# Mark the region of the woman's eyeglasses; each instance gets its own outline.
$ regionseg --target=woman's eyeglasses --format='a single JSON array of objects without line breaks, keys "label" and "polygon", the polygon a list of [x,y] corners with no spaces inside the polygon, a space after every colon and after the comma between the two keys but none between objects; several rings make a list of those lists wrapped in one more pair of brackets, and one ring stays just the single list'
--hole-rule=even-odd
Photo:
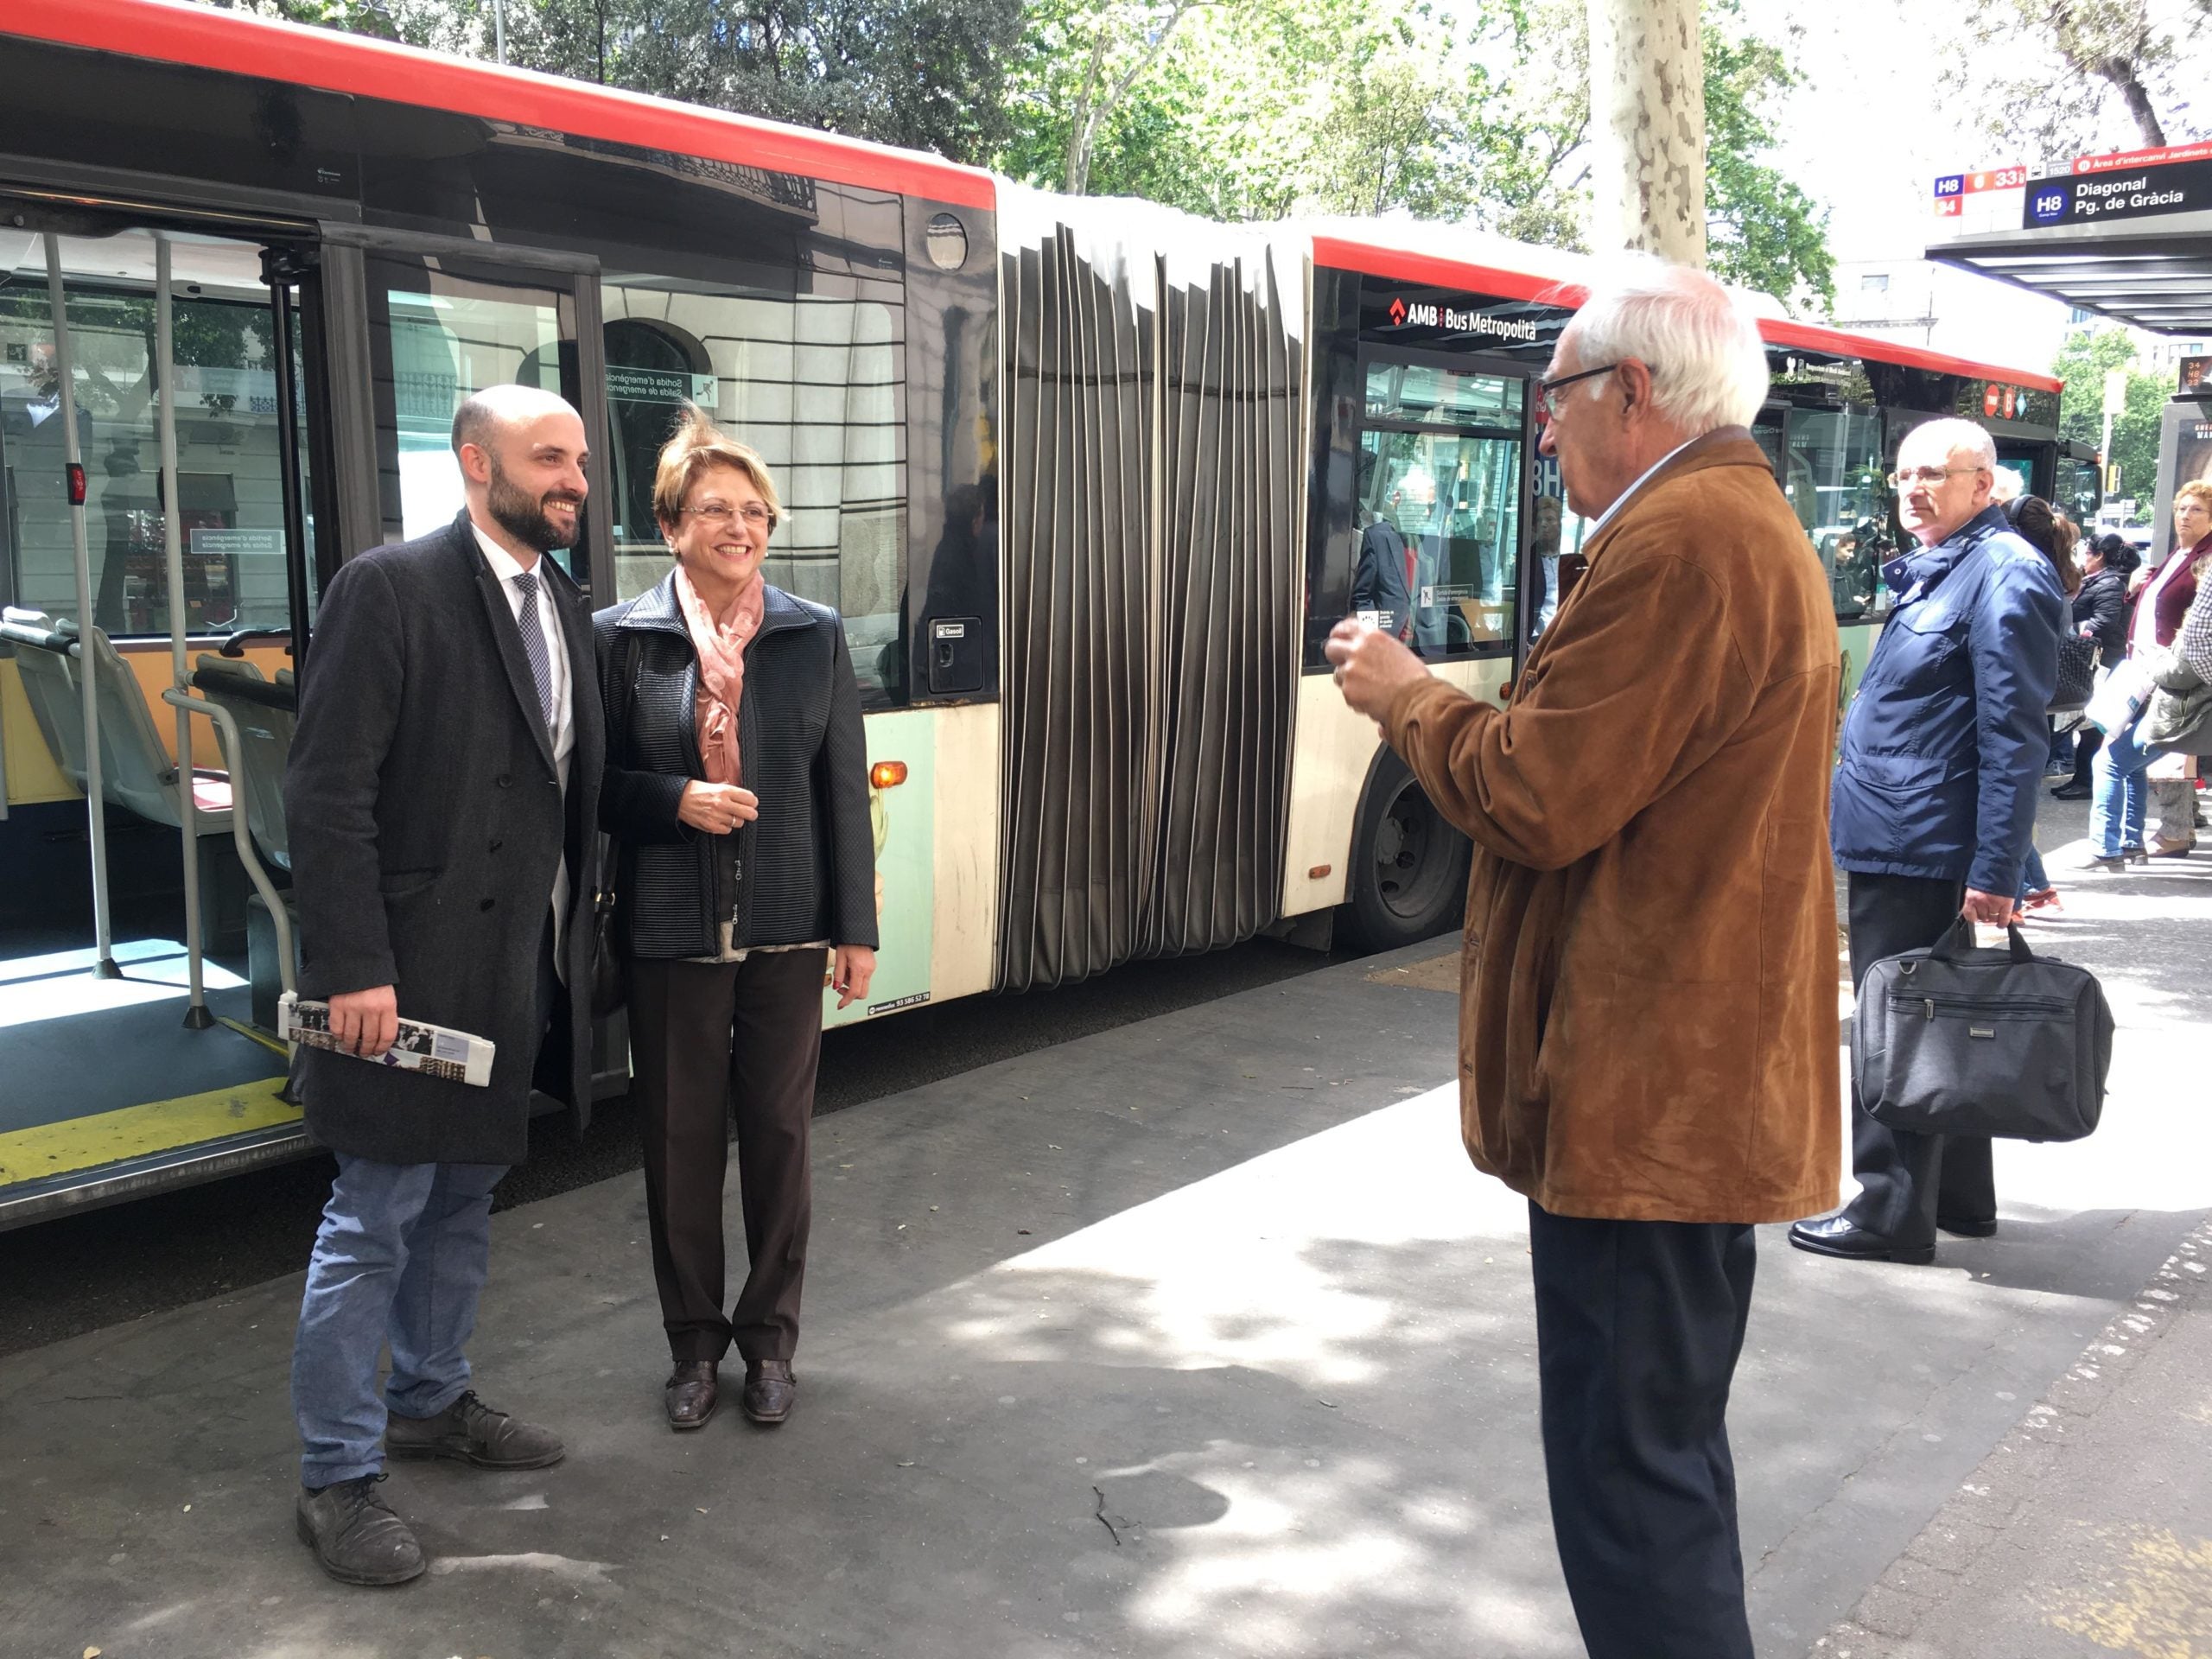
[{"label": "woman's eyeglasses", "polygon": [[715,531],[730,528],[737,518],[742,517],[748,527],[757,531],[772,530],[777,518],[763,505],[756,502],[737,508],[719,503],[682,508],[682,512],[696,517]]}]

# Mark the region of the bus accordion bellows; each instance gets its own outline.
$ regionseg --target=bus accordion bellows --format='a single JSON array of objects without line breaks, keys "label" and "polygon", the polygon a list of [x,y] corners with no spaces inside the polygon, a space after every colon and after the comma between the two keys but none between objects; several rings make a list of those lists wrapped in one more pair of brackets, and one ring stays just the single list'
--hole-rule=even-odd
[{"label": "bus accordion bellows", "polygon": [[[964,995],[1068,983],[1134,958],[1219,949],[1263,933],[1382,948],[1440,932],[1459,913],[1468,847],[1332,689],[1319,647],[1337,617],[1371,612],[1465,690],[1495,694],[1549,618],[1585,531],[1536,446],[1532,392],[1590,263],[1447,227],[1344,221],[1224,227],[1147,204],[1055,198],[930,156],[169,0],[16,0],[0,21],[14,74],[0,117],[0,474],[6,486],[0,699],[8,807],[0,826],[0,1227],[296,1154],[304,1144],[273,1028],[291,974],[281,777],[297,673],[310,674],[316,595],[346,556],[449,520],[461,501],[447,435],[459,398],[501,380],[559,390],[604,440],[571,572],[602,604],[640,592],[666,569],[650,505],[655,454],[680,409],[693,404],[764,454],[785,496],[770,579],[842,613],[868,714],[883,948],[873,998],[831,1024]],[[1862,664],[1885,602],[1878,572],[1897,537],[1885,476],[1904,429],[1939,413],[1982,420],[2026,485],[2087,520],[2096,505],[2093,458],[2057,438],[2058,382],[1771,316],[1764,319],[1774,380],[1756,430],[1828,577],[1848,662]],[[603,1093],[627,1079],[620,1025],[601,1032]]]}]

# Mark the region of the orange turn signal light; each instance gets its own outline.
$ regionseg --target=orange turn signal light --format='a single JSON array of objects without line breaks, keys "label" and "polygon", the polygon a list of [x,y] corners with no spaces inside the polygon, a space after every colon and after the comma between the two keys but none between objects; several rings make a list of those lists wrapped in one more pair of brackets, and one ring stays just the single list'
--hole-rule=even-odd
[{"label": "orange turn signal light", "polygon": [[1332,865],[1325,863],[1312,868],[1308,874],[1308,879],[1317,880],[1327,877],[1332,872]]},{"label": "orange turn signal light", "polygon": [[870,780],[873,787],[879,790],[893,787],[904,783],[908,776],[908,768],[903,761],[884,761],[876,763],[871,767]]}]

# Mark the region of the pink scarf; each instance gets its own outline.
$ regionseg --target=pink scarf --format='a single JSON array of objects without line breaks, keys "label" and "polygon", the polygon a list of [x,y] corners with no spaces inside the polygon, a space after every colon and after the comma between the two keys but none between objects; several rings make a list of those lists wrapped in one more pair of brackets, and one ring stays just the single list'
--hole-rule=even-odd
[{"label": "pink scarf", "polygon": [[715,619],[680,565],[674,575],[677,597],[699,660],[700,677],[696,703],[696,734],[708,782],[734,786],[742,783],[739,714],[744,670],[744,649],[758,632],[765,611],[765,583],[757,577],[742,590],[722,617]]}]

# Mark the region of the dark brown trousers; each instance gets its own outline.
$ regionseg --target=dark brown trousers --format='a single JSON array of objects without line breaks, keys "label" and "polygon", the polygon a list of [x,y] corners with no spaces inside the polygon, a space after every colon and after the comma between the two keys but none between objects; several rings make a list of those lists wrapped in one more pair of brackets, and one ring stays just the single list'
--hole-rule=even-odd
[{"label": "dark brown trousers", "polygon": [[[810,1213],[810,1133],[820,1046],[825,952],[811,949],[757,953],[733,964],[632,960],[626,965],[634,1097],[639,1104],[655,1276],[673,1358],[719,1361],[734,1344],[745,1360],[791,1359],[795,1350]],[[723,1200],[730,1109],[734,1108],[748,1274],[733,1310],[726,1318]]]}]

